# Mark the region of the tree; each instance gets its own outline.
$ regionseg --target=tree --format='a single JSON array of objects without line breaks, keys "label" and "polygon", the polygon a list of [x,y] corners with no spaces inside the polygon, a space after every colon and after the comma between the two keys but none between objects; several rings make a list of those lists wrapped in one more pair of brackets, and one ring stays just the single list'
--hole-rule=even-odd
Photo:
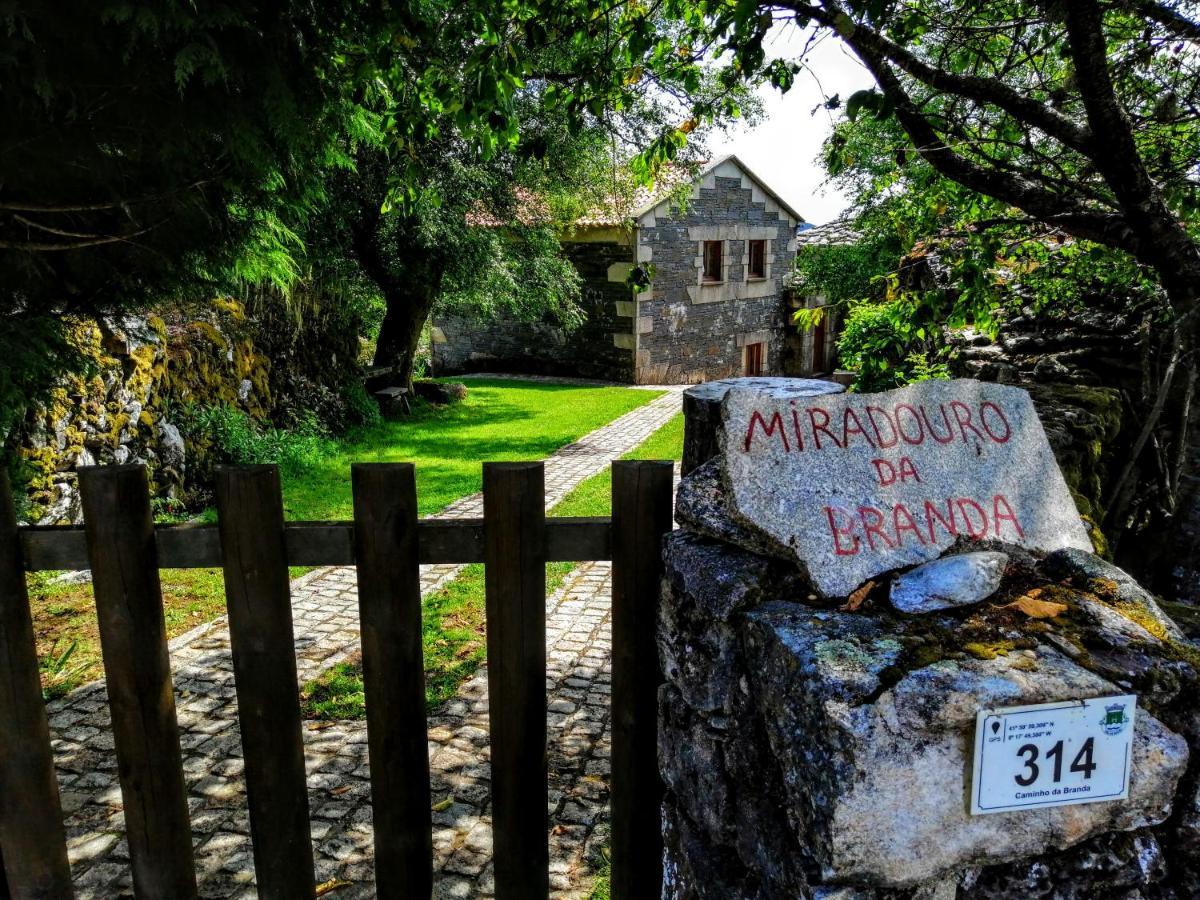
[{"label": "tree", "polygon": [[[497,312],[528,318],[550,315],[569,328],[578,323],[580,277],[561,253],[558,235],[585,211],[631,197],[638,186],[628,171],[628,159],[684,114],[692,100],[715,93],[737,98],[750,119],[759,109],[741,85],[730,88],[716,84],[704,72],[694,84],[663,83],[667,90],[630,91],[621,104],[580,110],[564,103],[557,89],[563,74],[574,66],[573,50],[531,28],[524,34],[512,31],[506,48],[520,66],[520,77],[507,77],[512,89],[506,112],[511,118],[506,142],[480,144],[463,136],[449,112],[427,117],[431,127],[397,147],[386,128],[369,130],[349,138],[347,153],[354,163],[328,172],[326,209],[320,224],[310,230],[317,279],[360,278],[381,295],[386,307],[377,342],[375,365],[393,367],[402,383],[409,384],[420,334],[435,304],[468,312],[480,319]],[[474,34],[445,29],[433,40],[397,53],[392,67],[412,73],[439,70],[443,83],[479,77],[470,64]],[[396,92],[384,88],[363,99],[365,120],[382,122],[395,116]],[[693,160],[704,150],[706,128],[702,127],[679,157]],[[712,124],[724,128],[729,118],[714,119]],[[347,259],[357,265],[352,273],[346,270]]]},{"label": "tree", "polygon": [[523,177],[511,154],[501,154],[485,160],[459,141],[435,142],[423,148],[419,189],[401,206],[388,206],[395,181],[394,164],[385,149],[375,145],[358,146],[352,170],[330,172],[327,206],[309,247],[316,278],[326,283],[338,280],[362,284],[362,289],[382,297],[385,309],[376,345],[375,365],[393,367],[402,383],[409,384],[422,330],[435,304],[469,308],[480,316],[501,310],[520,315],[551,314],[571,323],[579,290],[579,276],[559,252],[556,223],[548,217],[523,222],[522,201],[532,196],[534,179]]},{"label": "tree", "polygon": [[[877,378],[879,366],[902,364],[910,352],[941,337],[943,327],[969,325],[991,332],[1002,318],[1034,312],[1048,322],[1104,313],[1115,321],[1128,321],[1142,348],[1129,362],[1143,371],[1138,379],[1116,367],[1097,373],[1125,396],[1125,415],[1135,435],[1123,437],[1121,452],[1128,450],[1161,388],[1162,378],[1173,360],[1174,318],[1155,274],[1124,252],[1070,236],[1061,229],[1035,222],[1009,222],[1013,211],[1005,204],[944,177],[910,147],[895,118],[860,113],[838,125],[827,142],[823,161],[834,182],[851,197],[857,230],[867,237],[861,246],[835,249],[863,256],[882,246],[893,248],[891,258],[876,266],[875,295],[889,301],[868,311],[898,339],[889,353],[873,352],[862,360],[865,372]],[[1104,525],[1112,548],[1125,547],[1125,536],[1160,534],[1173,518],[1182,469],[1193,376],[1190,371],[1159,424],[1149,453],[1122,455],[1106,481]],[[1194,372],[1194,364],[1185,356],[1179,363]],[[1145,560],[1145,549],[1133,553]]]},{"label": "tree", "polygon": [[[102,317],[167,298],[177,302],[267,281],[285,289],[303,273],[303,249],[313,211],[321,207],[328,172],[349,167],[347,144],[373,129],[392,155],[390,192],[399,197],[415,196],[414,148],[453,136],[487,156],[513,143],[518,129],[512,106],[524,60],[508,43],[519,25],[512,10],[481,1],[381,4],[370,0],[192,3],[114,0],[0,1],[0,119],[0,317],[0,436],[19,419],[24,404],[66,366],[70,349],[62,322],[68,316]],[[389,98],[383,109],[368,102],[382,93]],[[453,56],[444,35],[457,36]]]},{"label": "tree", "polygon": [[[810,30],[811,40],[839,39],[875,77],[877,89],[848,97],[844,108],[852,120],[864,111],[895,119],[908,140],[897,152],[917,154],[937,176],[993,201],[992,215],[974,221],[976,233],[1034,229],[1061,234],[1126,256],[1158,283],[1167,301],[1167,344],[1158,383],[1118,487],[1122,490],[1144,450],[1156,443],[1170,448],[1166,470],[1176,471],[1188,450],[1186,427],[1194,374],[1200,287],[1200,249],[1195,241],[1200,194],[1194,162],[1200,154],[1200,5],[1188,0],[844,0],[667,0],[652,7],[614,2],[585,15],[581,4],[545,3],[546,25],[590,41],[591,54],[571,90],[571,101],[584,106],[604,97],[618,103],[633,80],[668,77],[679,80],[704,59],[720,58],[727,82],[767,79],[784,90],[807,65],[806,59],[768,59],[764,40],[778,21],[790,21]],[[691,119],[659,137],[646,158],[650,163],[672,156],[690,124],[714,112],[710,105],[696,104]]]}]

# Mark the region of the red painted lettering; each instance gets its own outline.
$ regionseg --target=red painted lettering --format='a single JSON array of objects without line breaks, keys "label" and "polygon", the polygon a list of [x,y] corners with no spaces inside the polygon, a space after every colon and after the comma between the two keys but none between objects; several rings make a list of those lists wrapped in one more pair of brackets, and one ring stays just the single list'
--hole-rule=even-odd
[{"label": "red painted lettering", "polygon": [[[955,502],[963,518],[967,533],[971,538],[976,539],[986,537],[988,532],[988,522],[986,514],[982,507],[976,502],[968,498],[959,498]],[[972,522],[971,516],[967,510],[968,504],[980,519],[981,524],[977,526]]]},{"label": "red painted lettering", "polygon": [[[924,442],[924,430],[920,417],[917,412],[910,404],[898,404],[895,409],[895,417],[898,431],[905,442],[911,445],[918,445]],[[915,436],[910,434],[905,428],[901,416],[902,411],[907,411],[916,427]]]},{"label": "red painted lettering", "polygon": [[873,459],[870,464],[875,467],[878,482],[882,486],[887,486],[893,484],[897,479],[897,471],[895,466],[889,461],[882,459]]},{"label": "red painted lettering", "polygon": [[935,519],[951,537],[956,537],[958,532],[954,514],[953,504],[948,500],[946,508],[949,518],[949,522],[931,502],[927,500],[924,504],[924,513],[927,525],[927,529],[930,543],[936,543],[935,528]]},{"label": "red painted lettering", "polygon": [[790,451],[790,447],[780,413],[776,412],[772,414],[769,424],[757,409],[752,414],[744,442],[744,452],[749,452],[754,435],[756,426],[760,428],[768,438],[772,436],[778,431],[785,452]]},{"label": "red painted lettering", "polygon": [[[980,422],[991,438],[998,443],[1004,443],[1008,441],[1011,435],[1011,428],[1001,408],[995,402],[987,401],[980,405]],[[993,411],[995,416],[1003,426],[1003,436],[998,435],[989,423],[986,414],[988,410]]]},{"label": "red painted lettering", "polygon": [[[839,449],[843,448],[843,444],[839,443],[837,438],[827,427],[830,420],[829,414],[824,409],[811,407],[807,409],[812,431],[815,449],[823,449],[818,434],[823,432]],[[822,418],[822,422],[818,425],[817,418],[819,414]]]},{"label": "red painted lettering", "polygon": [[972,423],[972,418],[970,409],[963,403],[959,401],[951,401],[951,407],[954,412],[955,419],[959,427],[963,443],[967,443],[966,431],[970,430],[978,440],[983,441],[983,436],[979,431]]},{"label": "red painted lettering", "polygon": [[[863,427],[855,411],[851,408],[847,408],[844,412],[843,421],[843,442],[844,446],[848,447],[850,443],[850,436],[853,434],[860,434],[866,439],[867,443],[874,447],[874,443],[869,435]],[[853,421],[855,427],[851,428],[851,421]]]},{"label": "red painted lettering", "polygon": [[903,545],[902,531],[911,531],[916,537],[919,543],[924,544],[925,542],[911,514],[903,504],[897,504],[893,510],[893,525],[897,543]]},{"label": "red painted lettering", "polygon": [[[896,445],[899,441],[896,427],[889,413],[880,407],[868,406],[864,410],[875,434],[876,444],[879,449],[886,449]],[[877,414],[883,417],[883,423],[887,426],[890,436],[890,440],[885,440],[880,430]]]},{"label": "red painted lettering", "polygon": [[945,431],[945,436],[940,436],[933,427],[930,421],[928,413],[923,405],[920,408],[923,421],[931,437],[939,443],[944,444],[950,443],[953,439],[953,428],[950,422],[949,417],[944,404],[940,404],[939,408],[942,414]]},{"label": "red painted lettering", "polygon": [[[849,556],[856,555],[859,551],[861,541],[854,533],[854,518],[844,510],[826,506],[824,509],[828,519],[836,555],[845,555]],[[839,526],[835,519],[835,512],[845,518],[845,525]],[[843,547],[841,541],[842,536],[850,537],[850,545],[848,549]]]},{"label": "red painted lettering", "polygon": [[[791,411],[793,427],[794,437],[798,451],[804,451],[804,445],[799,418],[798,410],[794,408]],[[792,401],[793,408],[796,401]]]},{"label": "red painted lettering", "polygon": [[1023,531],[1014,512],[1006,498],[999,494],[993,497],[993,525],[996,538],[1002,537],[1001,533],[1000,522],[1005,521],[1011,522],[1018,538],[1024,538]]},{"label": "red painted lettering", "polygon": [[902,483],[905,482],[911,478],[921,484],[921,479],[918,474],[914,464],[909,457],[902,457],[899,464],[899,477]]},{"label": "red painted lettering", "polygon": [[884,532],[882,527],[885,522],[884,516],[877,509],[870,507],[859,507],[858,511],[865,535],[872,550],[877,549],[873,538],[877,535],[888,549],[894,548],[895,544]]}]

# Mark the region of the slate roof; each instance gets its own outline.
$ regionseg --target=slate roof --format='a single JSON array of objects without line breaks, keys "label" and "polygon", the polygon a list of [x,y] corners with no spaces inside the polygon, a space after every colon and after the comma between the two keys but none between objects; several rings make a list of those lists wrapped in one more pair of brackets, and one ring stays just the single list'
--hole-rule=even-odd
[{"label": "slate roof", "polygon": [[[672,195],[683,184],[697,182],[726,162],[732,161],[784,210],[798,222],[804,222],[803,218],[735,155],[731,154],[693,166],[666,165],[660,172],[658,179],[652,187],[639,187],[628,196],[610,196],[579,217],[572,225],[577,228],[624,226],[646,214]],[[518,205],[513,218],[525,225],[543,224],[551,220],[550,214],[543,200],[531,191],[517,188]],[[467,224],[484,227],[500,227],[512,221],[496,215],[478,205],[467,217]]]},{"label": "slate roof", "polygon": [[797,232],[797,247],[810,246],[836,246],[853,244],[861,240],[863,235],[858,230],[854,228],[849,219],[839,218],[828,223]]}]

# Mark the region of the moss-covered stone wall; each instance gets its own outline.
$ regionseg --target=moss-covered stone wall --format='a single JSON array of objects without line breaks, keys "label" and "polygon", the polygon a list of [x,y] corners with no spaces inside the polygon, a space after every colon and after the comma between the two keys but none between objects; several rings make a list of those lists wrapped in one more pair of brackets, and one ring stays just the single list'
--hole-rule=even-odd
[{"label": "moss-covered stone wall", "polygon": [[340,305],[308,299],[302,310],[280,303],[259,303],[252,314],[240,300],[220,297],[203,306],[114,319],[82,319],[71,322],[71,337],[85,363],[29,408],[21,427],[9,437],[4,450],[18,459],[18,484],[23,486],[22,518],[41,525],[77,522],[80,516],[76,469],[85,465],[139,463],[148,466],[153,497],[189,507],[198,506],[209,486],[203,483],[211,468],[212,435],[186,425],[190,411],[221,405],[242,411],[253,423],[290,427],[306,416],[333,432],[347,425],[346,386],[362,377],[357,357],[360,329],[357,317]]},{"label": "moss-covered stone wall", "polygon": [[153,496],[181,499],[188,489],[188,457],[203,448],[190,446],[180,429],[180,418],[187,406],[226,404],[240,408],[257,421],[267,420],[273,407],[269,360],[255,348],[242,303],[222,298],[192,317],[151,315],[113,320],[76,320],[71,327],[72,339],[86,362],[82,370],[68,375],[52,390],[46,402],[33,406],[13,441],[27,495],[24,518],[43,525],[79,521],[76,468],[96,464],[144,463],[149,469]]}]

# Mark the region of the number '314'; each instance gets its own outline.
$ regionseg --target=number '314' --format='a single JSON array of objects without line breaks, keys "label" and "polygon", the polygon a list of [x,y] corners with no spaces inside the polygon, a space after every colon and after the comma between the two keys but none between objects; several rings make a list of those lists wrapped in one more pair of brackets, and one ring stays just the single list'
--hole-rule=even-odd
[{"label": "number '314'", "polygon": [[[1040,752],[1038,745],[1029,743],[1020,747],[1016,754],[1024,760],[1025,771],[1013,777],[1017,784],[1024,787],[1031,785],[1038,780],[1041,770],[1038,763]],[[1069,766],[1070,773],[1082,773],[1085,779],[1090,779],[1097,765],[1093,760],[1094,738],[1089,737],[1084,743]],[[1045,760],[1053,762],[1053,783],[1062,781],[1064,752],[1064,742],[1060,739],[1045,753]]]}]

